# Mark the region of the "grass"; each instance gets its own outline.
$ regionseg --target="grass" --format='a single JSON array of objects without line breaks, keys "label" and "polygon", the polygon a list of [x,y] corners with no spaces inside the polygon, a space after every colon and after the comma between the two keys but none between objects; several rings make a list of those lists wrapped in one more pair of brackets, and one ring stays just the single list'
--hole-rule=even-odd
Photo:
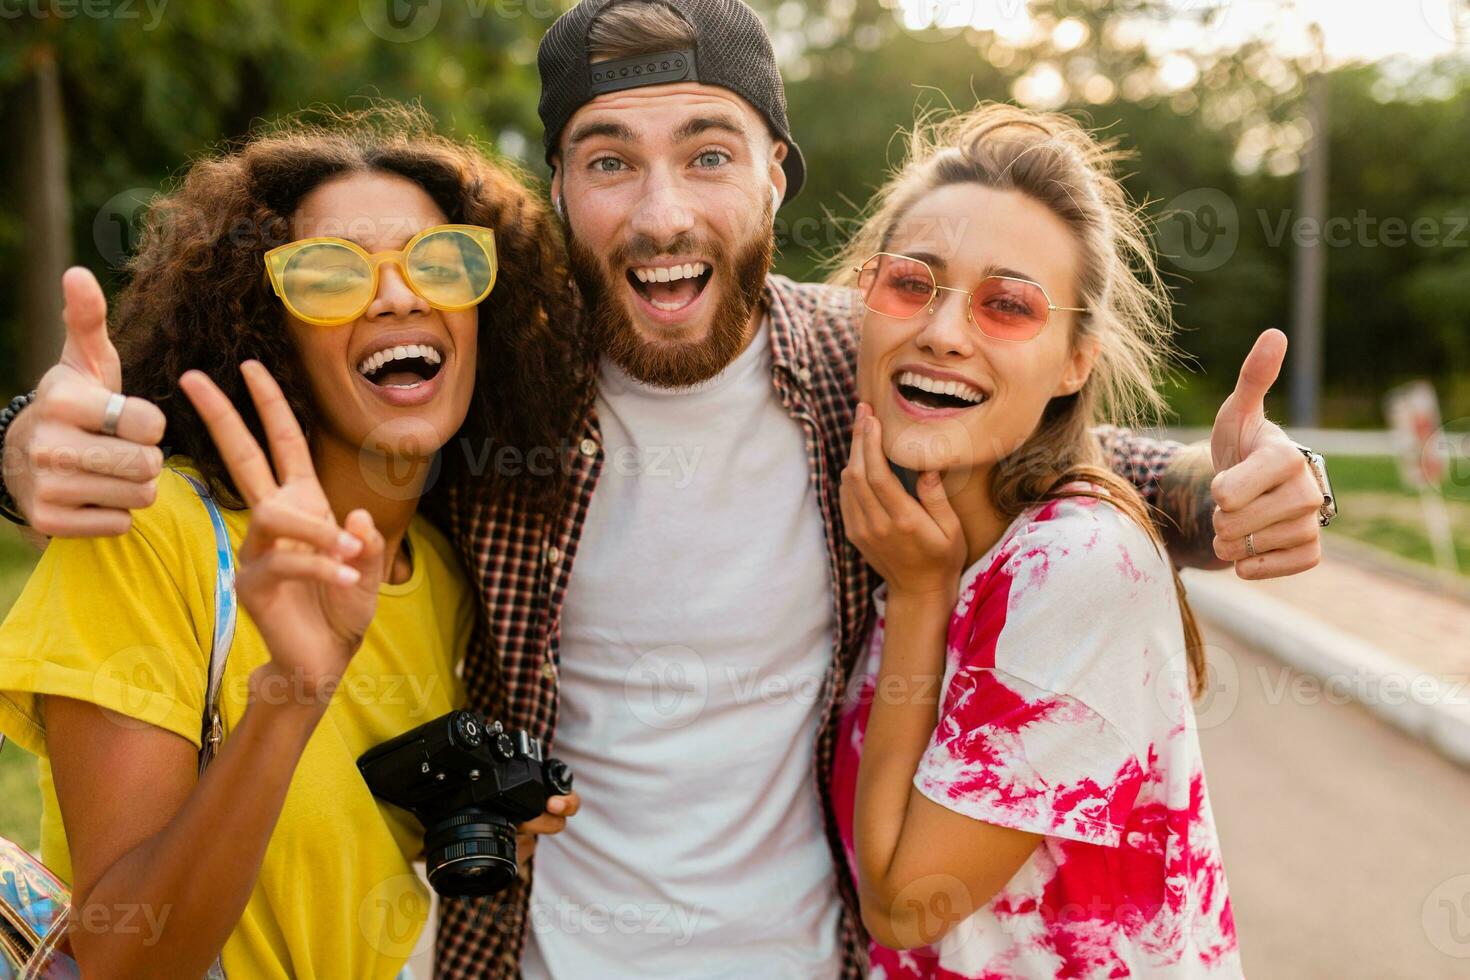
[{"label": "grass", "polygon": [[[1395,459],[1391,457],[1336,457],[1329,460],[1333,484],[1340,500],[1341,514],[1326,533],[1345,536],[1428,566],[1434,565],[1435,559],[1425,528],[1419,493],[1402,482]],[[1460,460],[1442,489],[1449,514],[1462,575],[1470,574],[1470,484],[1465,460]]]},{"label": "grass", "polygon": [[[7,742],[0,750],[0,835],[33,852],[38,850],[41,805],[37,781],[37,759],[13,743]],[[7,614],[23,587],[36,560],[37,553],[10,524],[0,521],[0,616]]]}]

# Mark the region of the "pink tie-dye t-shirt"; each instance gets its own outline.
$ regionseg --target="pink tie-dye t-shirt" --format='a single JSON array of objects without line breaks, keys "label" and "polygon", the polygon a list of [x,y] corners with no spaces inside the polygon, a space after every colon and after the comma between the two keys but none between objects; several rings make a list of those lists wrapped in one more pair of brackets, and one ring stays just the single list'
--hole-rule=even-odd
[{"label": "pink tie-dye t-shirt", "polygon": [[[951,620],[936,728],[914,776],[914,787],[934,802],[977,820],[1043,835],[1045,839],[1001,891],[927,949],[898,952],[873,944],[871,978],[1007,978],[1230,977],[1242,974],[1232,914],[1196,736],[1180,611],[1170,569],[1143,530],[1105,501],[1071,497],[1034,508],[1018,518],[992,550],[966,571]],[[850,863],[857,768],[883,645],[882,590],[879,619],[866,668],[845,708],[832,790]]]}]

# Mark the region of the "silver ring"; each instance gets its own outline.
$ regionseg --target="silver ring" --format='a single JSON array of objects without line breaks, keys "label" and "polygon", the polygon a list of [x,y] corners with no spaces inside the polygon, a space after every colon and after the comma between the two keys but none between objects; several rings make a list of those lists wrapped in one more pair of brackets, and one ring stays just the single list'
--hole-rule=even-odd
[{"label": "silver ring", "polygon": [[1256,551],[1253,540],[1253,533],[1249,533],[1245,540],[1247,553],[1248,557],[1256,557]]},{"label": "silver ring", "polygon": [[100,430],[102,434],[110,437],[117,435],[118,425],[126,403],[126,396],[120,393],[112,393],[107,401],[104,411]]}]

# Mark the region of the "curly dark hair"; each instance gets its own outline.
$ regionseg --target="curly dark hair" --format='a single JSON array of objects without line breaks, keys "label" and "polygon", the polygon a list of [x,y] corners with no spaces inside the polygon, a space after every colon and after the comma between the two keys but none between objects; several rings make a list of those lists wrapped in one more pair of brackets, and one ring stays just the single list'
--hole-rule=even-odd
[{"label": "curly dark hair", "polygon": [[174,188],[151,203],[138,250],[129,263],[131,278],[114,305],[111,330],[121,356],[125,391],[156,403],[166,415],[165,451],[189,456],[226,505],[241,507],[240,497],[204,425],[176,384],[185,370],[202,370],[229,396],[263,446],[264,434],[238,367],[245,359],[259,359],[278,380],[309,441],[321,422],[302,363],[285,324],[284,310],[263,275],[265,252],[290,240],[290,218],[304,196],[328,179],[354,173],[382,172],[400,175],[421,186],[451,221],[494,228],[500,271],[495,290],[479,308],[476,389],[464,424],[455,438],[468,452],[444,451],[437,486],[448,487],[473,475],[475,494],[498,494],[517,484],[526,499],[547,503],[556,498],[566,467],[505,475],[494,471],[470,474],[467,461],[491,447],[512,447],[523,454],[544,446],[559,454],[586,399],[588,377],[559,228],[525,174],[472,145],[436,134],[433,120],[421,107],[381,101],[354,111],[316,109],[285,118],[191,165]]}]

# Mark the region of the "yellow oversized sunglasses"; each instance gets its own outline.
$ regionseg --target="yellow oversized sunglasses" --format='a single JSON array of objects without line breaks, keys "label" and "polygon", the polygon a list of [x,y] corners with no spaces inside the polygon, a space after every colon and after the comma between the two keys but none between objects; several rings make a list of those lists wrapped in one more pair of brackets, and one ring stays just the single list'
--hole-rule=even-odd
[{"label": "yellow oversized sunglasses", "polygon": [[437,310],[454,311],[468,310],[483,301],[494,287],[498,269],[493,229],[478,226],[451,224],[431,227],[417,233],[402,249],[370,253],[352,241],[329,237],[301,239],[271,250],[264,257],[270,283],[292,316],[317,326],[335,326],[355,320],[367,310],[378,292],[380,267],[387,263],[398,263],[410,288]]}]

